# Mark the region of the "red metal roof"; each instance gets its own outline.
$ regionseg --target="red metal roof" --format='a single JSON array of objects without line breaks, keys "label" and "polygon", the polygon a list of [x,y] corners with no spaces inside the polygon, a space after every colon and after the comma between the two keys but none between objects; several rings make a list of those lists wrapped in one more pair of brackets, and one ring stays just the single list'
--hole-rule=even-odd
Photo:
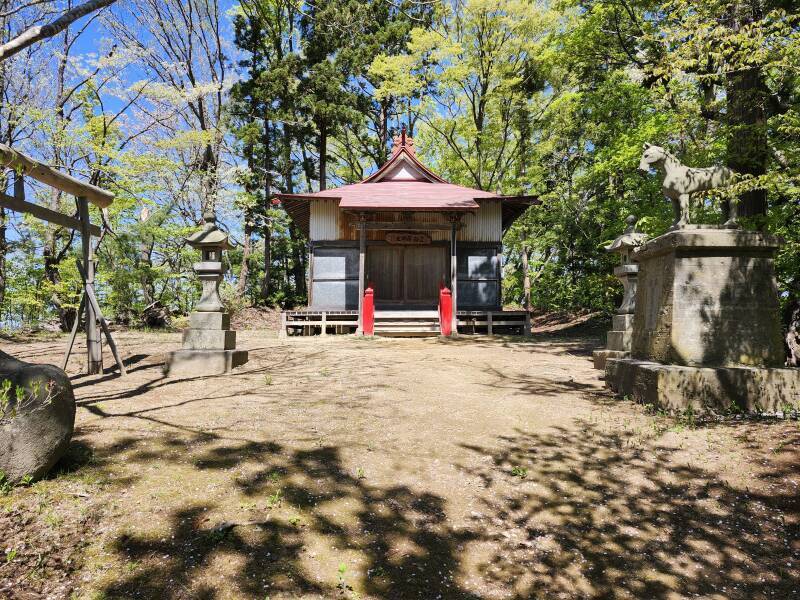
[{"label": "red metal roof", "polygon": [[502,200],[504,205],[503,218],[505,228],[522,213],[527,206],[537,202],[533,197],[506,197],[498,194],[449,183],[434,173],[416,158],[411,139],[407,146],[405,135],[400,145],[396,146],[390,159],[375,173],[358,183],[306,194],[276,194],[292,218],[307,235],[309,214],[308,200],[324,198],[339,200],[339,208],[345,210],[374,212],[379,211],[476,211],[479,207],[478,200],[485,199]]},{"label": "red metal roof", "polygon": [[[473,211],[478,209],[477,199],[498,198],[497,194],[448,183],[429,169],[417,159],[413,152],[403,145],[393,155],[378,171],[360,182],[309,194],[276,194],[280,199],[304,199],[325,198],[338,199],[340,208],[348,210],[392,210],[415,211],[436,210],[459,211]],[[388,178],[394,171],[395,178]]]},{"label": "red metal roof", "polygon": [[473,189],[448,183],[435,183],[427,181],[379,181],[372,183],[357,183],[309,194],[277,194],[281,199],[296,198],[310,199],[321,198],[338,199],[340,208],[350,210],[404,210],[423,211],[427,210],[472,211],[478,209],[477,199],[500,198],[497,194]]}]

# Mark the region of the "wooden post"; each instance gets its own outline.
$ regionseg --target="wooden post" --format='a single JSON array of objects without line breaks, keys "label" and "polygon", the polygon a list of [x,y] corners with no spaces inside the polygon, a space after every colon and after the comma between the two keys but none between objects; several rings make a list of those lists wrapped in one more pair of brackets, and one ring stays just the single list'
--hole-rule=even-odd
[{"label": "wooden post", "polygon": [[357,335],[363,335],[363,308],[365,288],[366,232],[366,217],[362,214],[359,218],[359,275],[358,310],[358,322]]},{"label": "wooden post", "polygon": [[283,338],[287,337],[287,317],[285,312],[281,312],[280,323],[280,330],[278,336],[279,338]]},{"label": "wooden post", "polygon": [[[85,327],[87,343],[87,373],[93,375],[101,373],[103,369],[102,362],[102,350],[100,332],[98,325],[98,316],[92,303],[85,302]],[[81,227],[81,233],[83,264],[86,270],[86,276],[85,283],[88,295],[90,289],[94,292],[95,278],[95,265],[91,245],[91,236],[89,228],[90,219],[89,215],[88,202],[85,196],[77,197]]]},{"label": "wooden post", "polygon": [[[108,324],[102,314],[100,306],[94,291],[94,287],[85,286],[84,300],[92,306],[95,315],[97,319],[96,323],[100,326],[102,332],[105,336],[113,356],[120,371],[121,376],[127,376],[126,370],[110,331]],[[87,274],[81,261],[77,260],[77,267],[83,281],[87,280]]]},{"label": "wooden post", "polygon": [[327,333],[327,314],[324,310],[322,313],[321,320],[321,335],[326,337]]},{"label": "wooden post", "polygon": [[314,248],[312,243],[309,248],[309,264],[307,288],[307,307],[313,306],[313,297],[314,270],[315,266],[314,261]]},{"label": "wooden post", "polygon": [[490,310],[487,314],[487,335],[493,335],[493,314]]},{"label": "wooden post", "polygon": [[529,337],[532,335],[531,326],[531,319],[530,312],[526,311],[524,325],[524,336]]},{"label": "wooden post", "polygon": [[85,304],[85,292],[81,292],[81,297],[72,328],[69,340],[62,362],[62,370],[66,371],[70,355],[72,351],[77,334],[80,322],[81,314],[84,310]]},{"label": "wooden post", "polygon": [[457,217],[453,216],[451,219],[451,290],[452,304],[452,316],[451,335],[458,335],[457,297]]}]

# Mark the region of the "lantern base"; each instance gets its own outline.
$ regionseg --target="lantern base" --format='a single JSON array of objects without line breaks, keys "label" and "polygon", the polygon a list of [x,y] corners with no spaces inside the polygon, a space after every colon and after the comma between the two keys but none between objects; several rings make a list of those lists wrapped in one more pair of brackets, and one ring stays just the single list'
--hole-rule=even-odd
[{"label": "lantern base", "polygon": [[594,368],[604,372],[607,360],[614,359],[629,358],[633,328],[633,314],[617,314],[613,316],[613,329],[607,332],[607,345],[605,349],[598,349],[593,352],[593,360]]},{"label": "lantern base", "polygon": [[164,367],[164,375],[172,377],[198,377],[219,375],[228,373],[233,369],[248,362],[249,358],[248,350],[192,350],[182,349],[168,354]]},{"label": "lantern base", "polygon": [[195,311],[190,316],[190,328],[183,332],[183,348],[167,355],[163,372],[168,376],[189,377],[225,374],[248,361],[248,352],[244,350],[236,350],[236,331],[230,329],[230,314],[222,312],[209,312]]}]

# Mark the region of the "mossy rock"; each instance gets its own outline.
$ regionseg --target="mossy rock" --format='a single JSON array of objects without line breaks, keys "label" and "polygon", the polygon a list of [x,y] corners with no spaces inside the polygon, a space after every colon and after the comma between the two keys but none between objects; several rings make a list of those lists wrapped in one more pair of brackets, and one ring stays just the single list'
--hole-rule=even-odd
[{"label": "mossy rock", "polygon": [[28,475],[35,480],[43,477],[66,452],[73,434],[76,409],[74,395],[70,380],[64,371],[52,365],[26,363],[0,351],[0,385],[5,386],[4,401],[6,408],[0,421],[0,468],[13,483]]}]

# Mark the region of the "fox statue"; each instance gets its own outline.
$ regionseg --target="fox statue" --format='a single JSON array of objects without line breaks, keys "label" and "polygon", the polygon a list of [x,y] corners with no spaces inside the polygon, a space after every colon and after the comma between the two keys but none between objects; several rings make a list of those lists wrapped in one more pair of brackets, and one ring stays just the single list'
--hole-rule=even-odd
[{"label": "fox statue", "polygon": [[[689,218],[689,203],[691,194],[729,185],[735,177],[735,172],[725,167],[694,168],[685,166],[673,155],[661,147],[645,143],[644,150],[639,166],[640,170],[647,172],[654,166],[665,175],[662,185],[662,190],[665,196],[672,201],[675,212],[675,220],[671,229],[681,229],[690,223]],[[734,201],[730,201],[728,219],[723,226],[729,228],[738,228],[738,204]]]}]

